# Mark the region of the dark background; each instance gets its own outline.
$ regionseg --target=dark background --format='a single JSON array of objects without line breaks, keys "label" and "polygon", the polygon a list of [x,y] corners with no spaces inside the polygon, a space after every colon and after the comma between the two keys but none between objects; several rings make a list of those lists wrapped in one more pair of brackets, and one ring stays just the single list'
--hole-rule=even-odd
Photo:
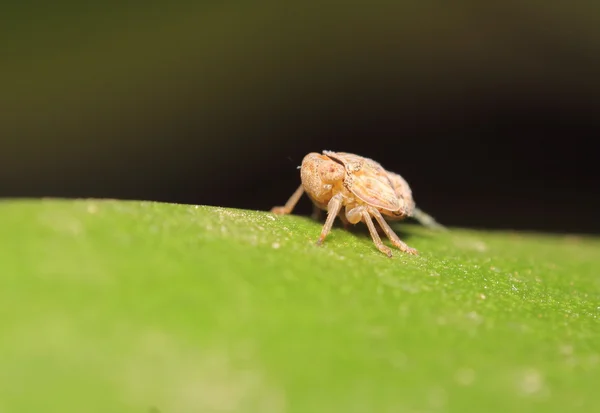
[{"label": "dark background", "polygon": [[[348,2],[310,1],[301,2],[223,3],[122,3],[95,5],[15,2],[0,12],[0,197],[108,197],[264,209],[284,203],[300,182],[297,167],[306,153],[326,149],[356,153],[376,160],[409,180],[418,205],[447,225],[586,233],[600,233],[600,201],[597,141],[600,131],[600,2],[509,1],[453,3],[426,1],[351,6]],[[298,214],[311,211],[306,198],[298,207]]]}]

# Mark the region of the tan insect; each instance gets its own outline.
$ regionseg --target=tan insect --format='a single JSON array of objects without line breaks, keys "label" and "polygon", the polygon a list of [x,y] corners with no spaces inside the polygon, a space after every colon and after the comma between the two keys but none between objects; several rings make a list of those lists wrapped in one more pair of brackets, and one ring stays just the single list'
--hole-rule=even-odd
[{"label": "tan insect", "polygon": [[389,257],[392,257],[391,249],[383,244],[372,219],[376,220],[383,231],[394,245],[402,251],[411,254],[418,254],[417,250],[410,247],[397,236],[387,222],[411,217],[428,227],[444,230],[433,218],[416,207],[409,185],[400,175],[387,171],[378,163],[370,159],[353,154],[341,152],[323,151],[323,154],[311,153],[305,156],[300,167],[301,173],[301,184],[284,206],[273,207],[271,211],[276,214],[290,214],[305,191],[314,204],[315,213],[325,210],[328,214],[317,243],[322,244],[338,215],[345,225],[361,222],[366,223],[371,236],[378,249]]}]

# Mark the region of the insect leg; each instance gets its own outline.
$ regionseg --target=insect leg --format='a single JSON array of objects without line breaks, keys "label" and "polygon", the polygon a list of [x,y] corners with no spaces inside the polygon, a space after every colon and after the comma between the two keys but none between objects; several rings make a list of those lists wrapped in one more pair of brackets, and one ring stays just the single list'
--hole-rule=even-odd
[{"label": "insect leg", "polygon": [[418,221],[422,225],[431,229],[447,231],[447,228],[440,224],[431,216],[418,208],[415,207],[411,217]]},{"label": "insect leg", "polygon": [[330,231],[333,225],[334,221],[340,210],[342,206],[342,199],[341,195],[336,195],[330,199],[327,207],[328,213],[325,223],[323,227],[319,238],[316,245],[320,245]]},{"label": "insect leg", "polygon": [[378,234],[375,226],[368,211],[365,209],[362,213],[363,218],[368,228],[373,241],[377,248],[386,255],[391,258],[392,254],[390,248],[384,245],[380,238]]},{"label": "insect leg", "polygon": [[320,221],[322,216],[322,211],[317,205],[313,204],[313,210],[311,216],[311,218],[317,221]]},{"label": "insect leg", "polygon": [[347,206],[346,208],[345,215],[346,220],[350,223],[352,224],[356,224],[362,220],[363,216],[364,206],[360,206],[349,209]]},{"label": "insect leg", "polygon": [[282,215],[290,214],[303,194],[305,190],[301,184],[296,191],[292,195],[289,199],[284,206],[278,206],[271,208],[271,212],[275,214]]},{"label": "insect leg", "polygon": [[410,254],[417,255],[419,251],[409,246],[401,240],[385,220],[379,211],[371,207],[370,212],[375,218],[383,230],[394,246],[398,248],[402,251]]},{"label": "insect leg", "polygon": [[346,230],[350,229],[351,224],[344,213],[340,213],[339,215],[340,219],[341,220],[343,225]]}]

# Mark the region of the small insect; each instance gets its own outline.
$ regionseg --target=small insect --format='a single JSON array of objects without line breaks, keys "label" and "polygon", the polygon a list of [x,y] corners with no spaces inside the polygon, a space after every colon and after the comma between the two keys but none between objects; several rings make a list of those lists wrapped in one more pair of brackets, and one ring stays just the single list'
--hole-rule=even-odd
[{"label": "small insect", "polygon": [[346,227],[350,224],[365,223],[376,247],[389,257],[393,257],[390,248],[384,245],[372,220],[374,218],[395,247],[408,254],[418,254],[417,250],[409,246],[398,237],[387,222],[411,217],[428,227],[436,229],[445,229],[430,216],[416,207],[409,185],[400,175],[387,171],[378,163],[370,159],[353,154],[341,152],[323,151],[323,154],[311,153],[305,156],[300,167],[301,175],[301,184],[284,206],[273,207],[271,212],[281,215],[291,213],[305,191],[314,204],[314,215],[318,216],[321,210],[327,211],[327,217],[317,243],[321,245],[331,229],[335,219],[338,215]]}]

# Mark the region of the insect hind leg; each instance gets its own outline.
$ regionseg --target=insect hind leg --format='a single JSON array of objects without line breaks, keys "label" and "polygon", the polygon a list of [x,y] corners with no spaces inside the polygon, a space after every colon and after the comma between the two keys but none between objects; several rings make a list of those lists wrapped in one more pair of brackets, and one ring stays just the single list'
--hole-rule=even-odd
[{"label": "insect hind leg", "polygon": [[392,254],[390,248],[384,245],[380,237],[379,236],[375,226],[373,223],[371,216],[367,210],[363,209],[361,213],[364,221],[367,226],[372,239],[375,245],[378,249],[380,251],[386,255],[391,258]]},{"label": "insect hind leg", "polygon": [[416,249],[409,246],[398,237],[398,236],[384,219],[380,212],[373,208],[371,208],[370,212],[375,218],[384,232],[390,240],[392,244],[402,251],[409,254],[414,255],[418,255],[418,251]]}]

